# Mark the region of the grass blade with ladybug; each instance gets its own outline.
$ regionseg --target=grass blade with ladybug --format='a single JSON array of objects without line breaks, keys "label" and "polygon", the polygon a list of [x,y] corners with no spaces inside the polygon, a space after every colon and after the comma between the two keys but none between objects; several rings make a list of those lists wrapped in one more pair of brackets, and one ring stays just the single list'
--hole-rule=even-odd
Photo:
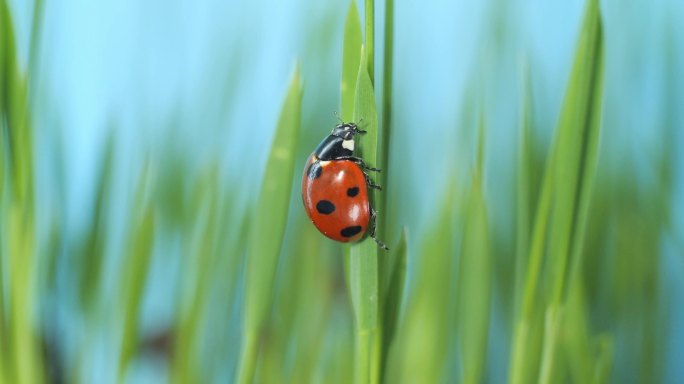
[{"label": "grass blade with ladybug", "polygon": [[388,250],[387,246],[375,236],[377,214],[370,202],[368,188],[382,190],[379,185],[374,184],[368,173],[381,171],[365,163],[363,159],[354,155],[355,143],[354,136],[367,133],[355,124],[343,122],[334,127],[330,135],[323,139],[307,161],[302,179],[302,198],[307,215],[319,231],[330,239],[343,243],[360,241],[367,233],[381,248]]}]

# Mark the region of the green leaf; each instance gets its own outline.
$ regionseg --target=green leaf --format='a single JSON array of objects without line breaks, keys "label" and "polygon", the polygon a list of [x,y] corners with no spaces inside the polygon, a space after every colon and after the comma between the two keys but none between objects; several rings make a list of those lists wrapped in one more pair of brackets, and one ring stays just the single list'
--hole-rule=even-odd
[{"label": "green leaf", "polygon": [[492,273],[489,229],[485,199],[482,191],[484,147],[484,120],[482,116],[479,127],[477,158],[475,172],[466,210],[466,214],[460,260],[458,284],[459,325],[461,348],[463,379],[464,383],[481,383],[485,365],[488,340],[491,299]]},{"label": "green leaf", "polygon": [[249,238],[246,268],[243,346],[237,381],[243,384],[252,382],[254,374],[260,334],[272,302],[272,290],[287,219],[294,171],[297,140],[300,131],[302,87],[298,65],[294,72],[280,116],[263,179],[262,186],[256,206]]},{"label": "green leaf", "polygon": [[532,238],[524,292],[514,335],[511,357],[511,384],[526,382],[524,370],[526,366],[527,348],[533,313],[538,310],[534,305],[546,235],[547,222],[552,213],[550,228],[549,279],[553,284],[548,305],[544,311],[546,316],[540,378],[541,384],[553,380],[553,367],[559,330],[561,326],[561,301],[567,289],[568,262],[572,255],[573,269],[578,270],[574,265],[578,265],[586,223],[590,193],[596,166],[600,125],[603,73],[602,29],[598,1],[588,0],[574,62],[552,150],[545,174]]},{"label": "green leaf", "polygon": [[115,159],[115,144],[112,130],[106,141],[105,147],[98,173],[95,196],[95,201],[93,206],[90,226],[80,253],[76,259],[80,267],[79,296],[82,305],[87,311],[91,311],[100,287],[103,261],[105,257],[110,216],[109,205]]},{"label": "green leaf", "polygon": [[374,84],[374,42],[375,38],[374,19],[374,0],[365,0],[365,42],[364,44],[366,48],[366,62],[367,70],[371,84]]},{"label": "green leaf", "polygon": [[147,169],[140,178],[136,200],[136,206],[130,224],[132,229],[130,233],[131,236],[124,261],[124,268],[121,274],[120,288],[123,293],[122,311],[123,315],[123,332],[119,362],[119,382],[124,381],[127,366],[134,355],[139,338],[138,330],[139,319],[144,292],[153,251],[155,224],[154,209],[145,196],[147,181]]},{"label": "green leaf", "polygon": [[382,296],[384,299],[383,328],[382,342],[383,346],[382,376],[385,377],[384,373],[387,362],[389,350],[394,338],[399,320],[401,303],[406,287],[407,245],[407,231],[405,227],[400,236],[398,244],[394,246],[390,254],[390,259],[391,265],[385,264],[383,271],[387,277],[383,280],[383,289]]},{"label": "green leaf", "polygon": [[519,384],[529,382],[530,357],[533,353],[529,339],[537,339],[538,335],[533,333],[540,328],[534,326],[538,320],[534,316],[541,316],[541,308],[535,306],[537,290],[539,285],[541,268],[548,231],[548,224],[551,213],[551,206],[553,193],[552,172],[555,162],[555,150],[552,148],[547,162],[536,212],[530,245],[523,290],[519,309],[517,313],[514,329],[509,376],[510,384]]},{"label": "green leaf", "polygon": [[14,197],[23,203],[28,210],[33,211],[33,147],[31,126],[29,120],[29,112],[27,82],[20,69],[18,60],[13,23],[9,7],[6,1],[1,1],[0,6],[0,61],[0,110],[6,126],[7,144],[2,150],[4,155],[5,149],[8,154],[3,161],[8,161],[9,168],[2,171],[9,171],[10,184]]},{"label": "green leaf", "polygon": [[532,190],[531,180],[533,171],[532,166],[532,110],[532,102],[529,66],[525,66],[523,72],[523,99],[520,124],[518,136],[517,170],[516,209],[516,261],[515,272],[514,305],[515,311],[519,310],[521,301],[529,248],[532,212],[531,210],[532,202],[531,196]]},{"label": "green leaf", "polygon": [[421,240],[417,269],[403,319],[397,334],[394,348],[388,364],[386,381],[392,383],[436,383],[443,379],[448,355],[450,340],[447,336],[454,328],[449,319],[450,310],[453,306],[453,290],[448,288],[453,280],[455,243],[453,219],[455,204],[461,196],[457,194],[452,180],[442,202],[436,206],[437,215]]},{"label": "green leaf", "polygon": [[8,376],[13,377],[9,382],[18,383],[33,383],[42,377],[42,365],[38,357],[39,344],[33,330],[35,320],[32,315],[33,306],[36,299],[34,287],[36,248],[35,224],[32,217],[26,214],[25,206],[15,200],[4,213],[7,214],[7,225],[9,237],[7,254],[11,256],[11,261],[8,265],[9,287],[9,302],[8,335],[11,335],[8,362],[13,368]]},{"label": "green leaf", "polygon": [[601,384],[609,382],[611,370],[613,365],[614,341],[612,337],[608,335],[599,335],[595,341],[598,346],[597,358],[594,361],[593,374],[591,384]]},{"label": "green leaf", "polygon": [[[377,167],[383,169],[383,172],[378,175],[379,184],[384,187],[389,187],[388,179],[390,171],[389,166],[389,147],[391,139],[392,129],[392,107],[393,81],[394,21],[394,0],[385,0],[385,19],[383,57],[384,57],[383,70],[383,79],[380,134],[381,138],[379,142],[378,157]],[[379,218],[380,224],[378,234],[379,238],[388,241],[388,223],[389,207],[388,199],[386,198],[379,202],[378,210],[383,213]]]},{"label": "green leaf", "polygon": [[172,361],[174,380],[178,382],[197,382],[203,380],[199,347],[202,334],[202,322],[207,304],[207,300],[214,271],[217,266],[215,261],[219,256],[219,251],[224,241],[224,230],[219,224],[224,211],[222,206],[230,197],[221,193],[221,189],[217,182],[219,178],[219,168],[217,163],[213,163],[194,186],[192,206],[195,218],[193,228],[189,228],[191,248],[189,254],[191,262],[187,264],[183,278],[190,283],[184,286],[192,287],[190,295],[184,295],[180,300],[179,311],[176,329],[174,355]]},{"label": "green leaf", "polygon": [[[372,239],[367,238],[359,243],[351,246],[349,258],[350,288],[352,305],[355,317],[356,341],[356,367],[355,374],[357,383],[376,383],[379,379],[381,344],[380,321],[379,317],[380,299],[380,273],[378,263],[378,246]],[[362,128],[368,132],[360,138],[358,146],[358,153],[368,164],[375,164],[377,156],[378,124],[373,86],[368,73],[365,52],[362,47],[357,82],[354,111],[354,121],[360,122]],[[369,192],[371,203],[375,202],[372,188]]]},{"label": "green leaf", "polygon": [[[601,112],[603,88],[603,36],[598,0],[589,0],[587,4],[574,63],[557,130],[556,157],[553,180],[555,192],[554,196],[550,238],[550,279],[553,283],[547,315],[559,316],[561,302],[567,294],[570,284],[579,271],[595,171],[598,159],[598,143],[601,124]],[[540,383],[549,383],[553,378],[553,367],[558,337],[556,328],[548,332],[550,339],[543,353]],[[562,322],[558,319],[551,319],[546,323],[557,328]]]},{"label": "green leaf", "polygon": [[15,39],[14,25],[7,0],[0,0],[0,137],[0,224],[0,261],[2,277],[0,277],[0,306],[0,343],[3,347],[0,359],[0,382],[25,383],[39,382],[43,380],[43,368],[38,341],[34,329],[37,323],[35,316],[38,296],[36,292],[38,238],[34,207],[34,164],[33,131],[30,123],[27,79],[21,70]]},{"label": "green leaf", "polygon": [[568,256],[580,246],[581,242],[572,244],[583,236],[583,227],[586,222],[586,208],[597,160],[597,146],[600,129],[603,71],[602,31],[597,0],[589,0],[573,68],[559,122],[556,148],[558,152],[554,172],[555,193],[551,237],[550,243],[554,274],[551,278],[556,282],[551,300],[559,301],[565,287],[564,280]]},{"label": "green leaf", "polygon": [[352,121],[354,110],[354,104],[359,65],[361,58],[362,35],[358,9],[354,0],[351,0],[345,24],[341,84],[341,117],[344,122]]}]

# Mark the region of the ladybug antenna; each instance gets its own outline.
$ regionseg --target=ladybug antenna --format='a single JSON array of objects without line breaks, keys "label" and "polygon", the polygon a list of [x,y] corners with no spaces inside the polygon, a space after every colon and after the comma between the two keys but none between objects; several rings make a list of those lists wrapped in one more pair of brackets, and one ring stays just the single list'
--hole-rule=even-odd
[{"label": "ladybug antenna", "polygon": [[358,122],[359,123],[353,124],[355,123],[351,123],[353,126],[355,134],[366,134],[367,132],[368,131],[359,128],[359,124],[360,126],[363,121],[363,118],[360,118]]},{"label": "ladybug antenna", "polygon": [[344,124],[343,120],[339,116],[337,111],[333,111],[335,117],[336,117],[340,124]]},{"label": "ladybug antenna", "polygon": [[367,131],[359,129],[358,126],[355,125],[355,129],[354,130],[355,134],[366,134],[367,132]]}]

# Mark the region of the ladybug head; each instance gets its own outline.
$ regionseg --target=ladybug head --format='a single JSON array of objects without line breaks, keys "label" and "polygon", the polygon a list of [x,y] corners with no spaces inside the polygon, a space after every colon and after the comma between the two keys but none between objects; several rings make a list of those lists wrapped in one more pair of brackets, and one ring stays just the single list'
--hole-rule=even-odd
[{"label": "ladybug head", "polygon": [[360,134],[365,134],[366,131],[359,129],[357,125],[353,123],[344,123],[336,126],[332,131],[331,135],[342,138],[344,140],[352,140],[355,135]]},{"label": "ladybug head", "polygon": [[359,129],[357,125],[353,123],[341,123],[332,129],[332,133],[323,139],[323,140],[316,149],[314,153],[320,160],[327,161],[353,156],[355,148],[354,136],[360,134],[365,134],[366,131]]}]

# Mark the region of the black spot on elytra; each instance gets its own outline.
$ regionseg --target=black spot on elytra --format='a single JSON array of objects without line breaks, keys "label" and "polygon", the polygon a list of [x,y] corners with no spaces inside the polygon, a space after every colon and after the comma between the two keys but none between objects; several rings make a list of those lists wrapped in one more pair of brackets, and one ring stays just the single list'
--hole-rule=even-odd
[{"label": "black spot on elytra", "polygon": [[335,205],[331,202],[327,200],[321,200],[316,204],[316,208],[319,213],[327,215],[332,213],[335,209]]},{"label": "black spot on elytra", "polygon": [[357,196],[359,192],[359,188],[357,187],[352,187],[347,189],[347,196],[352,197],[353,197]]},{"label": "black spot on elytra", "polygon": [[346,238],[352,237],[356,235],[361,232],[362,228],[361,226],[351,226],[343,228],[340,233],[344,237],[348,237]]},{"label": "black spot on elytra", "polygon": [[309,179],[313,180],[318,178],[321,176],[323,169],[319,162],[317,161],[312,163],[311,163],[309,167],[308,166],[307,174],[309,178]]}]

